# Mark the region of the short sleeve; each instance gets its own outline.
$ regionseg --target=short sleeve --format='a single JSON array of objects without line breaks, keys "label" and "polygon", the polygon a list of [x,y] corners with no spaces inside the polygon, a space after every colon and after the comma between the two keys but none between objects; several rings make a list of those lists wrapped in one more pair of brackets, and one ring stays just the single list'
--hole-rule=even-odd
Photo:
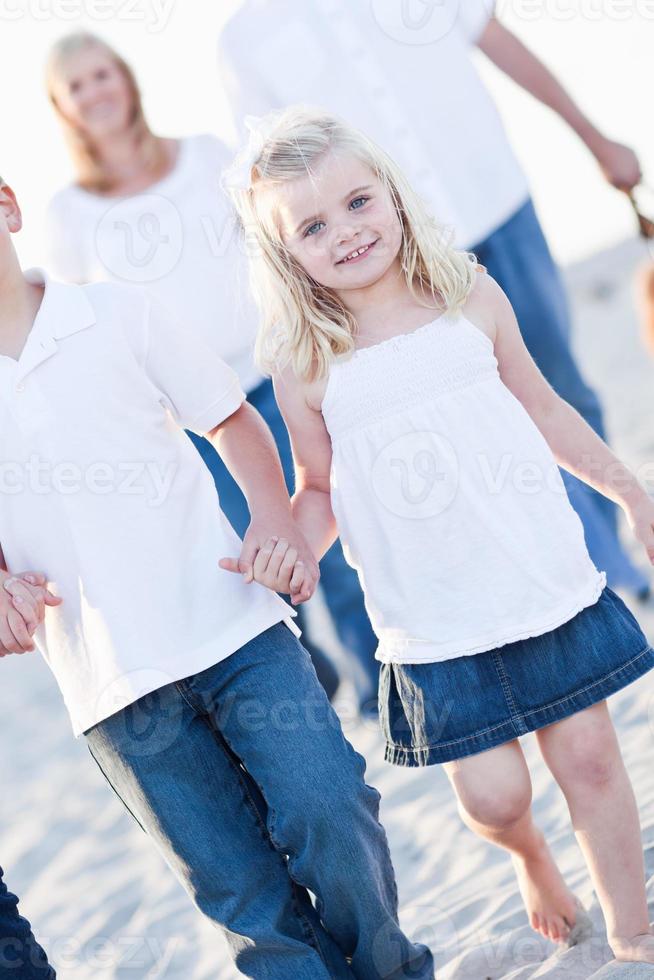
[{"label": "short sleeve", "polygon": [[206,434],[235,412],[245,400],[238,376],[210,347],[194,336],[193,326],[177,322],[159,303],[148,298],[146,318],[144,370],[163,397],[164,403],[180,426],[199,435]]},{"label": "short sleeve", "polygon": [[497,0],[462,0],[458,6],[458,24],[463,34],[470,44],[476,44],[488,23],[494,14]]}]

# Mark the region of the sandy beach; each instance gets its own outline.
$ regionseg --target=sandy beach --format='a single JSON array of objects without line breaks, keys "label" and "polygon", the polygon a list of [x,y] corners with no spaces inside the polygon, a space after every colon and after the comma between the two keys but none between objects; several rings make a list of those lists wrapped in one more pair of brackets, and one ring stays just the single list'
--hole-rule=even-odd
[{"label": "sandy beach", "polygon": [[[159,978],[170,980],[232,980],[239,975],[230,964],[223,939],[196,911],[148,840],[118,803],[89,756],[83,740],[74,741],[59,692],[39,655],[7,658],[1,662],[0,706],[3,718],[0,764],[2,795],[2,840],[0,855],[9,886],[20,894],[22,905],[63,980],[99,980]],[[368,762],[367,779],[383,793],[382,818],[387,829],[398,876],[402,924],[412,937],[428,943],[435,953],[439,980],[525,980],[560,977],[569,980],[654,977],[654,966],[620,966],[611,961],[600,912],[569,822],[564,799],[537,752],[533,735],[522,738],[533,776],[535,813],[571,886],[591,912],[595,934],[572,949],[562,951],[530,930],[508,856],[475,838],[460,822],[451,790],[442,769],[403,770],[384,763],[382,739],[374,724],[352,721],[352,692],[345,682],[336,701],[347,735]],[[565,270],[575,314],[575,344],[587,377],[602,393],[613,448],[635,469],[654,461],[654,362],[639,341],[632,292],[633,269],[648,255],[641,241],[629,241]],[[652,920],[654,907],[654,677],[648,675],[613,698],[611,708],[641,811]],[[654,605],[648,610],[630,605],[654,643]]]}]

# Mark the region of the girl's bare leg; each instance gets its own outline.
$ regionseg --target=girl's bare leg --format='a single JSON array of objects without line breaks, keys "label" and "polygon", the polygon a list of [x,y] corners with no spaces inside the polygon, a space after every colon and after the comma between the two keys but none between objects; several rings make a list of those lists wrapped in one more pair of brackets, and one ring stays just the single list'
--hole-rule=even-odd
[{"label": "girl's bare leg", "polygon": [[566,798],[577,839],[584,854],[606,922],[608,938],[615,957],[620,960],[654,963],[654,936],[650,930],[646,896],[643,851],[638,812],[633,790],[625,768],[606,702],[603,701],[568,718],[539,730],[537,736],[543,756]]},{"label": "girl's bare leg", "polygon": [[534,824],[531,809],[532,792],[530,775],[519,742],[515,740],[481,753],[448,763],[444,767],[457,795],[460,815],[467,826],[481,837],[510,852],[517,875],[520,889],[532,927],[550,939],[561,941],[566,939],[576,919],[575,900],[556,865],[542,834]]}]

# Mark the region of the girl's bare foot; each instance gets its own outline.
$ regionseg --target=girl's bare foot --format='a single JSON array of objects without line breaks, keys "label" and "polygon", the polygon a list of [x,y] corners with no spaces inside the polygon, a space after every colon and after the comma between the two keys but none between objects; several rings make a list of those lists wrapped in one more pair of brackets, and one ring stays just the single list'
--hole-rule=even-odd
[{"label": "girl's bare foot", "polygon": [[610,938],[609,943],[616,959],[622,962],[635,962],[654,963],[654,924],[650,924],[649,932],[644,934],[638,935],[629,940]]},{"label": "girl's bare foot", "polygon": [[552,940],[558,942],[566,942],[576,921],[578,906],[577,900],[566,884],[544,841],[543,846],[534,854],[527,857],[512,855],[513,862],[517,873],[520,890],[532,928]]}]

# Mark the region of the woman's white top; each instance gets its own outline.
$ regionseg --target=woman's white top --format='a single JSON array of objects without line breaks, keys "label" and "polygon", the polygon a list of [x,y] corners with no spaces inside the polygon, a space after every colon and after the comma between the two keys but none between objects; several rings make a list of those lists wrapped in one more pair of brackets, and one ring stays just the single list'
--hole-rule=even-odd
[{"label": "woman's white top", "polygon": [[501,381],[492,341],[462,314],[447,314],[426,325],[334,361],[321,410],[332,441],[331,501],[347,560],[359,574],[370,619],[380,642],[376,656],[383,662],[432,662],[477,653],[554,629],[597,600],[607,580],[589,558],[581,522],[571,505],[550,447],[522,404]]},{"label": "woman's white top", "polygon": [[263,380],[253,363],[253,348],[258,322],[255,305],[250,296],[247,258],[235,221],[233,209],[219,181],[221,173],[234,156],[222,142],[212,135],[200,135],[181,139],[178,158],[171,172],[143,192],[123,197],[106,197],[72,185],[56,193],[50,205],[47,218],[48,266],[60,280],[78,283],[113,281],[140,285],[189,330],[189,338],[209,347],[238,374],[243,389],[248,392]]}]

